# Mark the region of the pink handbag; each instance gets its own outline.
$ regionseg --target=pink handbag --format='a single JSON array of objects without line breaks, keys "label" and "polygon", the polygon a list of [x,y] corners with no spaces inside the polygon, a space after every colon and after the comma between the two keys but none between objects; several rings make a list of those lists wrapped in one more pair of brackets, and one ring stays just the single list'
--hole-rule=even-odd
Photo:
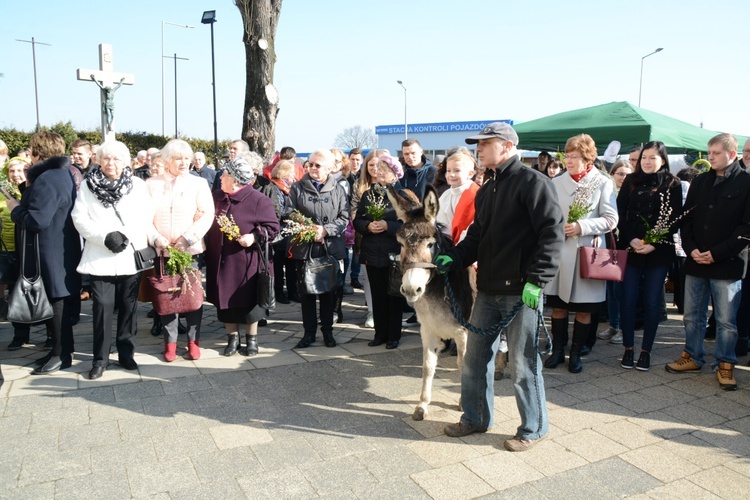
[{"label": "pink handbag", "polygon": [[594,247],[579,247],[579,261],[580,277],[587,279],[594,279],[620,282],[624,280],[625,269],[627,264],[628,250],[617,250],[611,230],[608,234],[610,239],[611,249],[597,247],[599,235],[595,236],[593,241]]}]

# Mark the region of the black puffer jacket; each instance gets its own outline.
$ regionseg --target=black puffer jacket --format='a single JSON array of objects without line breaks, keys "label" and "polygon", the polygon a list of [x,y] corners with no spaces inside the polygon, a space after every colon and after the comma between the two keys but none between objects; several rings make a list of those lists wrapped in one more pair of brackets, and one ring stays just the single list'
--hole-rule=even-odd
[{"label": "black puffer jacket", "polygon": [[476,213],[474,222],[469,228],[466,238],[451,252],[463,267],[478,262],[477,289],[491,295],[521,295],[526,281],[543,288],[557,273],[564,236],[564,219],[551,180],[544,175],[523,165],[518,158],[514,157],[496,168],[493,180],[485,183],[477,193],[475,201]]},{"label": "black puffer jacket", "polygon": [[[403,224],[398,218],[396,213],[382,187],[376,184],[370,187],[363,195],[358,207],[356,218],[353,222],[356,231],[362,235],[362,239],[359,254],[360,263],[376,267],[386,267],[390,266],[389,254],[400,254],[400,245],[396,238],[396,234]],[[374,220],[372,215],[367,214],[367,208],[377,197],[376,190],[381,192],[384,204],[387,208],[382,220],[387,222],[387,230],[381,233],[371,233],[367,228],[368,224]],[[400,191],[400,184],[396,182],[395,187],[396,191]]]},{"label": "black puffer jacket", "polygon": [[[307,173],[301,180],[291,186],[289,196],[290,210],[297,210],[305,216],[310,217],[316,225],[324,226],[328,234],[325,240],[329,253],[337,259],[344,259],[346,255],[346,250],[344,234],[349,221],[349,205],[345,191],[333,176],[329,175],[326,181],[321,187],[319,192],[314,182]],[[292,259],[301,260],[305,259],[311,244],[290,244],[289,254]],[[313,244],[313,257],[321,256],[322,250],[321,245]]]},{"label": "black puffer jacket", "polygon": [[[682,213],[682,188],[680,182],[665,170],[657,173],[642,175],[636,185],[634,173],[625,178],[617,199],[619,218],[618,228],[619,232],[618,248],[627,249],[634,238],[642,239],[648,230],[647,223],[649,227],[654,227],[660,214],[661,208],[661,194],[666,199],[668,193],[670,206],[672,210],[670,221],[676,221]],[[672,226],[664,242],[654,244],[655,250],[648,254],[639,254],[632,252],[628,255],[628,263],[641,267],[653,267],[670,265],[674,259],[675,253],[673,242],[673,235],[679,228],[679,223]]]},{"label": "black puffer jacket", "polygon": [[[725,170],[725,180],[716,184],[717,177],[715,171],[711,170],[695,178],[690,186],[685,203],[685,210],[692,209],[684,218],[681,234],[683,247],[687,255],[685,269],[687,274],[705,278],[735,280],[742,278],[745,272],[747,240],[739,237],[750,238],[750,175],[740,167],[739,162],[736,161]],[[715,262],[709,265],[698,264],[691,258],[691,252],[696,249],[702,252],[710,251]]]}]

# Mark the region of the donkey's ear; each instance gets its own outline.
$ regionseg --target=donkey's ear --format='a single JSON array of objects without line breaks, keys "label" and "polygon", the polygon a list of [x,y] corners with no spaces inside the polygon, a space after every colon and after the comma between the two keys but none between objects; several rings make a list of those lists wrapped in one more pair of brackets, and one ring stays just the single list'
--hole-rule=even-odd
[{"label": "donkey's ear", "polygon": [[436,217],[439,210],[439,200],[437,192],[433,186],[428,184],[426,187],[424,201],[424,214],[427,221],[431,223],[434,222]]},{"label": "donkey's ear", "polygon": [[396,212],[397,216],[401,221],[406,222],[408,221],[408,213],[414,208],[415,208],[412,202],[398,194],[392,185],[388,185],[386,189],[387,195]]}]

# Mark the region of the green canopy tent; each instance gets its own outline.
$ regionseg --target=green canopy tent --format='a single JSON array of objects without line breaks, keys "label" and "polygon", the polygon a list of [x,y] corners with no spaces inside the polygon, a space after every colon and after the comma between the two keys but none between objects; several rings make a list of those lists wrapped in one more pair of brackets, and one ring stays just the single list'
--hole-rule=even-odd
[{"label": "green canopy tent", "polygon": [[[664,115],[643,109],[626,102],[614,102],[607,104],[564,112],[522,123],[514,126],[519,138],[519,148],[529,150],[563,151],[566,140],[575,135],[585,133],[591,135],[601,155],[611,141],[616,140],[622,144],[621,152],[627,152],[644,143],[655,140],[664,142],[670,154],[678,154],[693,151],[706,151],[708,141],[720,132],[707,130]],[[741,145],[746,138],[737,137]]]}]

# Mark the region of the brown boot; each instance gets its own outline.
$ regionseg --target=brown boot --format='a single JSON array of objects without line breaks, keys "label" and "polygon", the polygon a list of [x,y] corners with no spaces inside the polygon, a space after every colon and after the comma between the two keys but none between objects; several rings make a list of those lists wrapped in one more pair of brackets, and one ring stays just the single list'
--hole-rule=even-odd
[{"label": "brown boot", "polygon": [[733,374],[734,365],[730,363],[724,362],[719,362],[718,368],[716,372],[718,381],[721,388],[726,391],[733,391],[737,390],[737,384]]},{"label": "brown boot", "polygon": [[665,365],[665,370],[671,373],[686,373],[699,372],[701,371],[701,367],[697,365],[692,357],[687,352],[683,351],[681,358],[674,362],[669,364]]}]

